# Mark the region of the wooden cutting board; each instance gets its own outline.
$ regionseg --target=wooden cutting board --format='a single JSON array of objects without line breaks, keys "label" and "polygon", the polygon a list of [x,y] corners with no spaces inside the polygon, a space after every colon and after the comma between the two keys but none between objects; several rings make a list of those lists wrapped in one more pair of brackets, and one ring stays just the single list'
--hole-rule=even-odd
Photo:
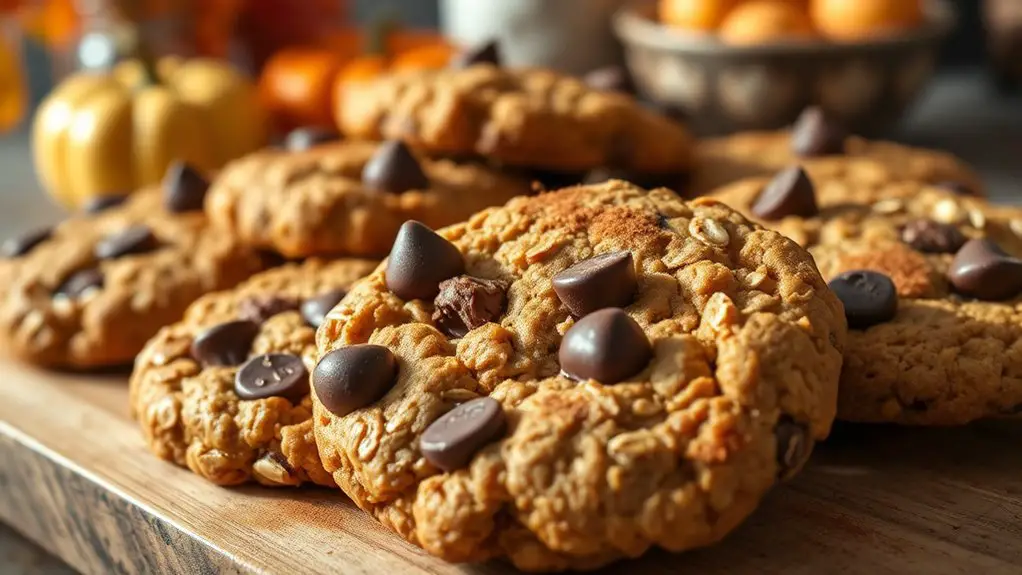
[{"label": "wooden cutting board", "polygon": [[[445,564],[392,535],[356,509],[341,493],[324,490],[223,489],[149,455],[128,412],[125,376],[55,375],[0,359],[0,518],[85,573],[237,573],[314,574],[505,573],[513,570],[501,563],[469,567]],[[608,573],[818,574],[822,573],[929,574],[1022,573],[1022,421],[1001,420],[959,429],[913,429],[855,426],[840,427],[799,478],[774,490],[754,516],[719,546],[681,555],[654,552],[639,560],[617,563]]]}]

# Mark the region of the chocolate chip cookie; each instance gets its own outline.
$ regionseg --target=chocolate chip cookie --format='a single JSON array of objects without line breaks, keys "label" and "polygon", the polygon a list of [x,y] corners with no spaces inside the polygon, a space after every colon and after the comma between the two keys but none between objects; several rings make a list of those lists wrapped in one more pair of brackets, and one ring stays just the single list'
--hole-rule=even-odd
[{"label": "chocolate chip cookie", "polygon": [[156,188],[138,191],[125,200],[99,198],[84,213],[48,229],[34,231],[5,241],[0,249],[0,336],[6,349],[28,361],[48,366],[80,369],[130,364],[144,343],[163,326],[179,319],[187,306],[204,293],[231,287],[264,267],[258,253],[243,247],[226,232],[211,229],[201,207],[207,185],[201,175],[183,165],[170,170],[164,189]]},{"label": "chocolate chip cookie", "polygon": [[313,437],[308,375],[315,365],[315,329],[354,281],[371,271],[375,264],[364,260],[310,261],[300,264],[291,264],[259,274],[233,290],[206,295],[189,308],[182,321],[162,329],[140,354],[131,378],[131,407],[151,450],[161,458],[185,467],[219,485],[236,485],[253,480],[269,486],[294,486],[308,481],[332,487],[332,477],[322,469]]},{"label": "chocolate chip cookie", "polygon": [[505,557],[524,570],[593,568],[619,558],[637,556],[654,546],[679,551],[713,543],[741,523],[773,483],[796,472],[831,425],[846,328],[842,310],[807,253],[788,239],[754,224],[712,199],[685,203],[669,190],[646,191],[619,180],[513,200],[438,233],[415,221],[404,224],[386,263],[359,284],[328,316],[317,336],[322,358],[313,373],[315,430],[324,466],[357,504],[410,541],[447,560],[460,562]]},{"label": "chocolate chip cookie", "polygon": [[273,250],[292,258],[333,254],[365,256],[386,255],[402,222],[415,218],[434,226],[450,225],[486,207],[502,204],[515,195],[530,193],[530,182],[478,164],[422,158],[412,154],[404,144],[395,141],[380,143],[344,141],[278,150],[266,150],[228,164],[213,184],[206,207],[211,219],[249,245]]},{"label": "chocolate chip cookie", "polygon": [[844,303],[850,330],[840,390],[838,418],[856,421],[930,425],[962,424],[984,417],[1017,414],[1022,408],[1022,259],[1022,210],[992,206],[981,200],[922,183],[903,182],[857,194],[852,184],[807,178],[804,172],[793,178],[791,168],[772,180],[754,179],[724,188],[715,197],[808,247],[825,278]]},{"label": "chocolate chip cookie", "polygon": [[812,108],[806,111],[791,130],[775,132],[747,132],[720,138],[701,140],[696,149],[696,165],[690,190],[692,194],[704,194],[726,184],[750,177],[771,175],[776,171],[797,162],[816,180],[840,179],[863,186],[881,186],[893,181],[906,180],[944,185],[969,195],[983,195],[984,188],[978,175],[960,160],[949,154],[938,151],[911,147],[885,141],[873,141],[846,134],[841,127],[824,117],[818,109]]},{"label": "chocolate chip cookie", "polygon": [[684,126],[642,106],[629,95],[589,87],[581,80],[545,70],[512,70],[485,63],[436,71],[411,72],[387,76],[375,81],[346,85],[338,99],[337,117],[341,130],[352,137],[376,140],[390,138],[403,140],[434,155],[480,155],[506,165],[566,172],[583,172],[598,168],[617,168],[646,173],[675,173],[687,171],[691,164],[693,140]]}]

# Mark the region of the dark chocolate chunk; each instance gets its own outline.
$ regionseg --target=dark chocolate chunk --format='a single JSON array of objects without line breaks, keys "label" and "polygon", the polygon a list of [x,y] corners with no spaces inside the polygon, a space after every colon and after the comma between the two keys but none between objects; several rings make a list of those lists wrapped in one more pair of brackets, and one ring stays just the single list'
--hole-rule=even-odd
[{"label": "dark chocolate chunk", "polygon": [[306,322],[312,327],[317,328],[324,322],[327,315],[344,297],[348,293],[344,290],[340,289],[331,290],[306,301],[301,305],[301,313]]},{"label": "dark chocolate chunk", "polygon": [[898,297],[895,285],[889,277],[879,272],[868,270],[857,270],[843,273],[832,279],[828,285],[844,305],[845,314],[849,327],[853,329],[865,329],[871,326],[891,320],[896,315],[898,307]]},{"label": "dark chocolate chunk", "polygon": [[814,106],[804,110],[792,128],[792,138],[791,143],[792,151],[799,156],[808,157],[843,154],[845,150],[845,140],[848,134],[844,127],[834,119],[830,117],[820,108]]},{"label": "dark chocolate chunk", "polygon": [[257,295],[249,298],[240,302],[238,312],[239,318],[258,323],[262,323],[274,316],[290,311],[295,310],[299,308],[299,303],[296,299],[274,295]]},{"label": "dark chocolate chunk", "polygon": [[392,248],[386,268],[386,284],[393,293],[406,300],[422,299],[431,301],[439,292],[439,285],[442,281],[464,273],[464,258],[455,246],[420,222],[410,221],[402,225]]},{"label": "dark chocolate chunk", "polygon": [[0,246],[0,256],[7,258],[14,258],[26,255],[39,245],[52,237],[53,229],[48,227],[34,230],[24,233],[18,236],[7,239]]},{"label": "dark chocolate chunk", "polygon": [[168,168],[163,181],[164,203],[168,211],[178,213],[203,210],[205,198],[210,184],[200,172],[191,166],[181,161],[175,161]]},{"label": "dark chocolate chunk", "polygon": [[309,392],[309,374],[301,357],[286,353],[273,353],[260,355],[252,358],[241,367],[236,374],[234,390],[240,399],[247,400],[262,399],[272,397],[282,397],[296,404]]},{"label": "dark chocolate chunk", "polygon": [[641,327],[621,309],[607,308],[590,314],[577,321],[564,336],[559,351],[559,358],[562,372],[568,377],[579,380],[595,380],[607,385],[617,383],[642,371],[653,357],[652,347]]},{"label": "dark chocolate chunk", "polygon": [[150,252],[158,247],[159,243],[149,226],[135,225],[114,234],[108,235],[97,243],[94,248],[94,254],[96,258],[102,260],[113,259],[127,255]]},{"label": "dark chocolate chunk", "polygon": [[618,251],[599,255],[579,262],[555,275],[552,280],[555,292],[568,310],[576,317],[581,317],[600,309],[611,307],[625,307],[633,301],[637,287],[637,282],[633,258],[629,251]]},{"label": "dark chocolate chunk", "polygon": [[102,289],[104,285],[104,277],[101,270],[94,268],[79,271],[73,274],[60,285],[55,291],[54,295],[72,298],[76,298],[80,297],[90,290]]},{"label": "dark chocolate chunk", "polygon": [[993,301],[1005,300],[1018,296],[1022,290],[1022,260],[1011,256],[990,240],[984,239],[974,239],[968,241],[959,249],[951,263],[947,277],[957,293],[982,300]]},{"label": "dark chocolate chunk", "polygon": [[497,439],[504,433],[506,422],[503,408],[499,402],[489,397],[480,397],[461,404],[434,421],[423,433],[420,439],[420,449],[426,459],[438,468],[449,472],[465,467],[476,453],[486,445]]},{"label": "dark chocolate chunk", "polygon": [[432,319],[442,331],[454,337],[463,337],[471,330],[498,319],[503,312],[506,300],[505,292],[507,285],[504,281],[483,279],[462,275],[440,282],[440,290],[434,301],[435,310]]},{"label": "dark chocolate chunk", "polygon": [[909,246],[919,251],[927,253],[955,253],[964,245],[966,238],[956,226],[940,223],[927,219],[917,219],[907,223],[901,230],[901,239]]},{"label": "dark chocolate chunk", "polygon": [[799,166],[791,166],[776,174],[754,201],[751,210],[754,215],[765,220],[779,220],[789,216],[810,217],[819,213],[815,195],[815,187],[803,169]]},{"label": "dark chocolate chunk", "polygon": [[324,355],[315,369],[313,376],[313,385],[318,398],[325,408],[335,415],[341,417],[361,408],[369,405],[383,397],[395,384],[398,372],[397,362],[392,352],[386,347],[368,344],[363,344],[339,348]]},{"label": "dark chocolate chunk", "polygon": [[260,324],[252,321],[244,320],[238,320],[217,325],[207,329],[196,336],[191,344],[191,356],[205,366],[234,366],[242,364],[246,359],[251,349],[252,344],[260,329]]}]

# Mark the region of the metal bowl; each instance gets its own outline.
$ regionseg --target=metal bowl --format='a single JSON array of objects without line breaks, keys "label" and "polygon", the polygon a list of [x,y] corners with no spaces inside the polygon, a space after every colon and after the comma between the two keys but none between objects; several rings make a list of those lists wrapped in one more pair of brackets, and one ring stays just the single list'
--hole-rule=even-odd
[{"label": "metal bowl", "polygon": [[624,45],[628,66],[638,89],[650,100],[680,111],[698,133],[711,134],[779,128],[791,124],[805,107],[816,104],[863,135],[883,134],[897,122],[933,74],[940,43],[955,26],[954,14],[945,0],[927,0],[925,24],[903,33],[858,42],[796,41],[740,46],[724,44],[713,35],[680,31],[656,22],[656,0],[632,0],[613,16],[614,30]]}]

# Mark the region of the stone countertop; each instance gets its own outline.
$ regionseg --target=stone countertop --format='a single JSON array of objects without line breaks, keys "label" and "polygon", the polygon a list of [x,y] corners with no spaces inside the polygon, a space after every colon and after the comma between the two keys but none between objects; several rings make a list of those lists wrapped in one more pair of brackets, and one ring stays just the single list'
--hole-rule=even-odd
[{"label": "stone countertop", "polygon": [[[1022,203],[1022,95],[1009,100],[994,96],[979,73],[963,72],[939,77],[930,91],[914,110],[894,138],[911,144],[947,150],[958,155],[976,167],[983,176],[994,200],[1007,203]],[[61,217],[61,210],[40,193],[35,183],[26,135],[20,134],[0,139],[0,173],[4,182],[0,193],[0,239],[18,231],[53,222]],[[0,573],[7,575],[66,575],[73,571],[5,526],[0,525]]]}]

